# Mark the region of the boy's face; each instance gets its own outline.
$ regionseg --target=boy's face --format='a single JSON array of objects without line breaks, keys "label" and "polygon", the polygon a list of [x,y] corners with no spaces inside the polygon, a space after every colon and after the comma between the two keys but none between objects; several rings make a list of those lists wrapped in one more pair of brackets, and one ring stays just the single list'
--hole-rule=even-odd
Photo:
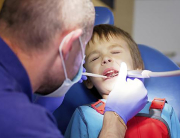
[{"label": "boy's face", "polygon": [[86,49],[86,58],[85,67],[87,71],[88,72],[107,76],[109,78],[103,79],[105,78],[100,78],[90,77],[90,82],[87,84],[89,88],[94,85],[102,97],[106,99],[109,94],[109,93],[113,88],[120,68],[121,62],[125,62],[127,64],[128,70],[133,70],[133,61],[129,50],[128,45],[121,37],[112,37],[110,36],[108,41],[104,38],[103,40],[99,40],[97,36],[96,38],[95,36],[94,43],[90,42],[88,47]]}]

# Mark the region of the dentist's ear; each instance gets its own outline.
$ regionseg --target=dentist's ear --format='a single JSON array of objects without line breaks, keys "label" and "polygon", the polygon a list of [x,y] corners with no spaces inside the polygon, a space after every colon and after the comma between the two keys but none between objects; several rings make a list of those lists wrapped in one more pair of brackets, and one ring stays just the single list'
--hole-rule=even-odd
[{"label": "dentist's ear", "polygon": [[87,77],[87,80],[84,81],[85,86],[89,89],[92,89],[93,88],[93,84],[90,79],[91,78]]},{"label": "dentist's ear", "polygon": [[82,29],[78,29],[76,30],[75,30],[71,32],[64,37],[64,40],[62,40],[62,48],[63,58],[66,59],[67,59],[68,56],[70,51],[71,51],[73,44],[76,40],[79,41],[79,38],[82,34]]}]

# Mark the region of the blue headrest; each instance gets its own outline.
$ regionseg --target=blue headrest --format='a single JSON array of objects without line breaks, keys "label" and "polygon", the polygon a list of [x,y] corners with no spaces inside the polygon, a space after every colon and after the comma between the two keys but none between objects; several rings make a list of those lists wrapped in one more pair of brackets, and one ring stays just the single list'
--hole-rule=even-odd
[{"label": "blue headrest", "polygon": [[95,7],[95,15],[96,13],[95,17],[96,16],[95,20],[95,24],[93,25],[105,24],[109,24],[114,25],[114,18],[113,14],[111,10],[105,7]]},{"label": "blue headrest", "polygon": [[[58,122],[58,126],[60,130],[64,133],[70,119],[76,107],[96,101],[97,99],[91,95],[90,91],[82,84],[75,84],[69,91],[66,95],[62,104],[54,113],[54,115],[56,118]],[[178,106],[179,104],[180,106],[180,87],[179,83],[180,81],[180,77],[166,77],[162,78],[153,78],[145,79],[144,83],[148,91],[148,96],[149,100],[153,100],[155,97],[160,98],[166,98],[169,104],[173,106],[180,120],[180,110]],[[147,46],[142,45],[138,45],[140,50],[141,55],[143,59],[145,65],[145,69],[157,72],[162,71],[167,71],[178,70],[179,68],[178,66],[174,64],[171,60],[158,51],[154,49]]]}]

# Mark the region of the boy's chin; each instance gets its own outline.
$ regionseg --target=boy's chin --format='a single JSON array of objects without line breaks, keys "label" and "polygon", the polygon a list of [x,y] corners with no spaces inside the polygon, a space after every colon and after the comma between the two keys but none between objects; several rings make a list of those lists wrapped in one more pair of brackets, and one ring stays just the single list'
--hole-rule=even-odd
[{"label": "boy's chin", "polygon": [[105,80],[105,84],[109,86],[109,85],[113,85],[114,86],[117,80],[117,76],[109,79],[107,79]]},{"label": "boy's chin", "polygon": [[105,87],[107,91],[111,92],[112,91],[114,87],[114,83],[109,83],[109,84],[104,86],[104,89]]}]

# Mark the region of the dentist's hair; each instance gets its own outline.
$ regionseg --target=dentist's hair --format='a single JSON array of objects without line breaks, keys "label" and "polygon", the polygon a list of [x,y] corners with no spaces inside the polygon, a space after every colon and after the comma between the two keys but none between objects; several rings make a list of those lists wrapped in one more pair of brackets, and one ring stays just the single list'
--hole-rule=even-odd
[{"label": "dentist's hair", "polygon": [[84,33],[83,36],[85,38],[87,33],[91,33],[90,30],[94,23],[94,19],[95,15],[94,10],[94,6],[90,0],[5,0],[2,9],[0,13],[0,36],[3,36],[9,39],[12,43],[16,43],[21,48],[26,51],[33,50],[33,49],[38,50],[46,49],[48,47],[52,46],[54,42],[53,40],[61,34],[76,29],[82,28]]},{"label": "dentist's hair", "polygon": [[144,69],[144,64],[141,56],[137,45],[130,35],[128,33],[121,29],[115,26],[106,24],[103,24],[95,26],[93,30],[93,34],[91,40],[88,42],[87,47],[88,47],[90,43],[95,43],[95,38],[98,38],[99,41],[109,41],[110,36],[111,37],[113,38],[114,37],[118,37],[116,38],[120,37],[127,42],[130,52],[133,62],[133,68],[136,69]]}]

